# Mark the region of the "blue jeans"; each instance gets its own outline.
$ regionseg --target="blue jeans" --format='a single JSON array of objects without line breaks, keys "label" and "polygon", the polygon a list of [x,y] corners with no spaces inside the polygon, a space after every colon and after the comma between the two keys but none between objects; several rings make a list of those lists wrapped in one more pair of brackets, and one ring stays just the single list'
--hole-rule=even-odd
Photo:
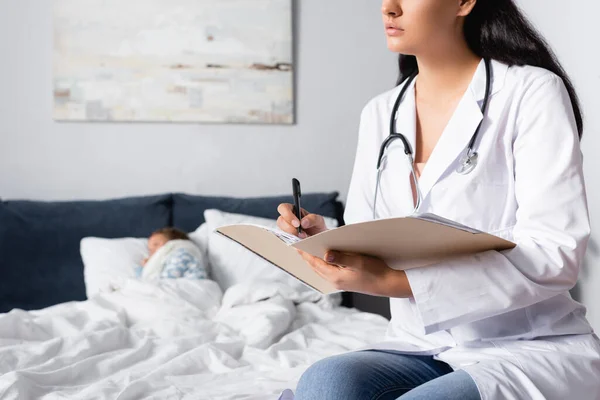
[{"label": "blue jeans", "polygon": [[302,376],[298,384],[294,400],[464,400],[481,400],[478,389],[472,378],[464,371],[453,372],[452,368],[443,362],[434,360],[432,356],[418,356],[401,354],[393,351],[367,350],[347,353],[323,359],[312,365]]}]

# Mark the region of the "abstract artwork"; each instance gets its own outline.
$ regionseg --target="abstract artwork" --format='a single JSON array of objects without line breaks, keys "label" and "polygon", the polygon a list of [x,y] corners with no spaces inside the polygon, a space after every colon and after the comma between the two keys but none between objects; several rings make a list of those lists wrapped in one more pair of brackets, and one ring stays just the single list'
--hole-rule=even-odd
[{"label": "abstract artwork", "polygon": [[54,119],[62,121],[137,121],[290,124],[294,122],[292,44],[292,0],[54,0]]}]

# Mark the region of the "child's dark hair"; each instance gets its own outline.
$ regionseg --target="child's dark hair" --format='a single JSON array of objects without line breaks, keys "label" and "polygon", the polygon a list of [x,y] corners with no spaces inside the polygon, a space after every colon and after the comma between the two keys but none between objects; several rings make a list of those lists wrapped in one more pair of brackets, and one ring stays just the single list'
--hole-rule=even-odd
[{"label": "child's dark hair", "polygon": [[151,236],[157,234],[163,235],[164,236],[169,240],[190,240],[189,236],[183,231],[173,227],[166,227],[157,230],[152,233]]}]

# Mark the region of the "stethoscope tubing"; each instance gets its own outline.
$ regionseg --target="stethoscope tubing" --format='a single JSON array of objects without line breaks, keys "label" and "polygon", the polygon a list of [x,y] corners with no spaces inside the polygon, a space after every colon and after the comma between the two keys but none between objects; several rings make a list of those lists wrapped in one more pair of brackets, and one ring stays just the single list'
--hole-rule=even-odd
[{"label": "stethoscope tubing", "polygon": [[[385,158],[386,150],[393,141],[398,139],[402,141],[404,147],[404,151],[410,163],[411,170],[417,194],[416,206],[414,211],[418,210],[422,200],[422,195],[418,183],[414,166],[414,154],[409,142],[403,134],[397,133],[395,128],[398,115],[399,108],[406,92],[414,79],[415,79],[419,71],[416,71],[404,81],[404,85],[399,94],[393,106],[390,118],[389,135],[383,142],[380,148],[377,163],[377,178],[373,206],[373,218],[376,219],[376,206],[380,183],[381,174],[383,170],[383,161]],[[481,110],[482,114],[484,118],[480,121],[465,150],[465,155],[461,160],[461,164],[456,171],[462,174],[468,174],[474,169],[478,161],[478,154],[473,150],[489,105],[491,86],[491,61],[484,57],[484,61],[486,72],[486,83],[485,94]]]}]

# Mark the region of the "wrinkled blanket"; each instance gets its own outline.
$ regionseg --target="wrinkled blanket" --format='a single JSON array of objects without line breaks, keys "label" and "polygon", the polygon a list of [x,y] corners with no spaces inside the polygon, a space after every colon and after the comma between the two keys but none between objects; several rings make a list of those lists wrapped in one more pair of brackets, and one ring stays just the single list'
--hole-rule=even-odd
[{"label": "wrinkled blanket", "polygon": [[115,292],[100,294],[86,301],[65,303],[37,311],[14,310],[6,314],[0,314],[0,399],[142,399],[146,398],[179,399],[276,399],[285,388],[294,388],[302,372],[314,362],[324,357],[352,350],[382,340],[388,322],[382,317],[346,308],[330,306],[303,301],[286,285],[264,282],[233,286],[223,295],[217,284],[210,280],[171,279],[148,282],[131,279],[115,283]]}]

